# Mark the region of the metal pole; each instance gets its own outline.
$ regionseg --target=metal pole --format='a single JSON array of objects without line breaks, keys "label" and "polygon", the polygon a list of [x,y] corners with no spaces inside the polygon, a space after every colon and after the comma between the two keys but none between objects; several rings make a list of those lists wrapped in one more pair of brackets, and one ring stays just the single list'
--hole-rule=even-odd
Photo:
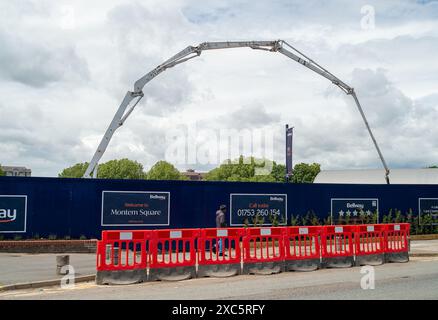
[{"label": "metal pole", "polygon": [[287,140],[288,129],[289,128],[288,124],[286,124],[285,129],[285,181],[287,184],[289,180],[288,169],[288,163],[287,165],[288,159],[287,145],[288,139]]},{"label": "metal pole", "polygon": [[291,158],[290,162],[291,160],[291,165],[290,178],[293,178],[294,173],[293,162],[293,139],[294,131],[294,127],[292,127],[291,130],[292,130],[291,133],[292,134],[291,139]]},{"label": "metal pole", "polygon": [[288,124],[287,126],[286,124],[286,151],[285,149],[286,155],[286,182],[291,181],[293,176],[293,131],[294,127],[289,128]]}]

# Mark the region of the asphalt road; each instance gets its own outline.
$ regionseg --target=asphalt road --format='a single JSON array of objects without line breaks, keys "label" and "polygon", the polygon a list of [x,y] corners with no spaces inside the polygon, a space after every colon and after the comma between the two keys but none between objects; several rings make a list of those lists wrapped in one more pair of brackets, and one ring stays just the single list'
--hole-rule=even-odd
[{"label": "asphalt road", "polygon": [[[19,283],[58,279],[62,277],[55,274],[56,268],[56,256],[59,254],[31,254],[9,253],[0,253],[0,286]],[[90,275],[95,274],[96,259],[95,254],[70,254],[70,263],[74,268],[76,276]],[[418,241],[411,241],[411,254],[416,255],[438,255],[438,240],[422,240]]]},{"label": "asphalt road", "polygon": [[341,299],[438,299],[438,256],[428,258],[412,258],[409,263],[395,264],[386,264],[375,267],[375,289],[363,290],[360,285],[362,276],[360,267],[341,269],[325,269],[312,272],[290,272],[267,276],[260,276],[248,275],[218,279],[212,278],[194,279],[178,282],[154,282],[125,286],[97,286],[93,283],[79,283],[72,289],[61,289],[57,287],[0,293],[0,299],[196,299]]}]

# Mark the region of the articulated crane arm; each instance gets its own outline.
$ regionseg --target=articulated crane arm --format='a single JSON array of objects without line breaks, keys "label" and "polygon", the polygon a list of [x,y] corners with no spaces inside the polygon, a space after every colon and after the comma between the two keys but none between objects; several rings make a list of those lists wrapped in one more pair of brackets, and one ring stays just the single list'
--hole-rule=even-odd
[{"label": "articulated crane arm", "polygon": [[[386,163],[366,118],[358,99],[354,89],[343,82],[331,73],[283,40],[278,40],[274,41],[245,41],[223,42],[205,42],[195,47],[189,46],[172,57],[157,67],[135,82],[134,87],[134,91],[128,91],[125,96],[98,147],[83,177],[89,178],[93,172],[93,177],[97,176],[98,163],[103,155],[114,133],[126,120],[144,95],[142,90],[147,83],[167,69],[184,62],[199,56],[202,52],[207,50],[237,48],[245,47],[273,52],[278,52],[288,57],[329,80],[347,94],[353,97],[382,163],[385,170],[385,179],[389,185],[389,175],[390,171]],[[135,100],[131,107],[126,111],[127,107]]]}]

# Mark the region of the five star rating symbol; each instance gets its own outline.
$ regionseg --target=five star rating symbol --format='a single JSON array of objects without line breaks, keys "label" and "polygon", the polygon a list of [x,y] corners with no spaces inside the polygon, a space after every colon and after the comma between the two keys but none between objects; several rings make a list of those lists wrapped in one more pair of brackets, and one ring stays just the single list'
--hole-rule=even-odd
[{"label": "five star rating symbol", "polygon": [[346,199],[340,198],[331,198],[331,213],[334,217],[336,214],[339,221],[343,221],[355,223],[363,223],[368,222],[372,219],[378,220],[378,199],[359,198],[355,199],[351,198]]},{"label": "five star rating symbol", "polygon": [[362,210],[359,211],[355,210],[351,212],[352,211],[348,210],[345,212],[342,210],[341,210],[338,212],[340,217],[349,216],[353,216],[357,217],[358,215],[362,215],[361,216],[366,214],[367,216],[371,216],[372,214],[373,213],[369,210],[368,210],[365,212]]}]

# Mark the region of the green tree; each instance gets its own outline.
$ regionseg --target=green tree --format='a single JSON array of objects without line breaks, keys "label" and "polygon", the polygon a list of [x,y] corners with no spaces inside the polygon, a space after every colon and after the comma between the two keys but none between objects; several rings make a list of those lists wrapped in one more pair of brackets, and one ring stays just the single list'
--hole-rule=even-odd
[{"label": "green tree", "polygon": [[257,213],[252,219],[252,223],[254,227],[258,227],[263,225],[265,222],[265,221],[264,217],[261,216]]},{"label": "green tree", "polygon": [[297,226],[299,223],[300,217],[299,215],[293,216],[295,215],[291,214],[290,221],[290,226]]},{"label": "green tree", "polygon": [[249,182],[279,182],[271,175],[256,175],[248,179]]},{"label": "green tree", "polygon": [[433,168],[438,169],[438,165],[432,165],[427,168]]},{"label": "green tree", "polygon": [[278,227],[281,222],[279,220],[278,215],[274,214],[268,214],[270,215],[268,217],[269,221],[273,227]]},{"label": "green tree", "polygon": [[313,183],[314,180],[317,174],[321,171],[320,166],[321,168],[320,164],[316,163],[309,164],[303,163],[299,163],[294,166],[294,169],[292,178],[292,182],[297,183]]},{"label": "green tree", "polygon": [[97,174],[98,178],[109,179],[144,179],[145,175],[142,164],[136,161],[131,160],[124,158],[126,159],[111,160],[103,164],[99,165]]},{"label": "green tree", "polygon": [[274,162],[274,164],[272,170],[271,175],[275,180],[277,182],[283,182],[285,181],[286,167],[285,165],[279,164],[278,164]]},{"label": "green tree", "polygon": [[404,218],[402,214],[401,210],[397,210],[396,208],[396,211],[394,221],[396,223],[402,223],[404,222]]},{"label": "green tree", "polygon": [[312,209],[309,213],[309,217],[308,218],[309,224],[313,226],[317,226],[321,224],[321,222],[319,218],[313,210]]},{"label": "green tree", "polygon": [[0,166],[0,176],[4,176],[5,174],[1,167],[1,164]]},{"label": "green tree", "polygon": [[242,155],[236,160],[228,160],[222,164],[218,167],[212,170],[206,174],[205,179],[211,181],[249,181],[250,177],[254,177],[255,171],[255,164],[251,158],[251,160],[245,159]]},{"label": "green tree", "polygon": [[410,208],[406,214],[406,222],[410,224],[410,230],[411,234],[417,234],[417,226],[415,218],[413,212],[414,211]]},{"label": "green tree", "polygon": [[183,175],[171,164],[165,161],[159,161],[147,172],[146,177],[146,179],[151,180],[186,180],[187,178]]},{"label": "green tree", "polygon": [[83,162],[85,163],[78,163],[70,167],[66,168],[60,173],[59,172],[58,177],[65,178],[82,178],[89,164],[88,162]]},{"label": "green tree", "polygon": [[204,180],[213,181],[229,181],[252,182],[280,182],[284,181],[284,174],[285,166],[276,164],[275,161],[267,159],[259,159],[252,157],[246,158],[242,156],[235,160],[229,160],[207,173]]}]

